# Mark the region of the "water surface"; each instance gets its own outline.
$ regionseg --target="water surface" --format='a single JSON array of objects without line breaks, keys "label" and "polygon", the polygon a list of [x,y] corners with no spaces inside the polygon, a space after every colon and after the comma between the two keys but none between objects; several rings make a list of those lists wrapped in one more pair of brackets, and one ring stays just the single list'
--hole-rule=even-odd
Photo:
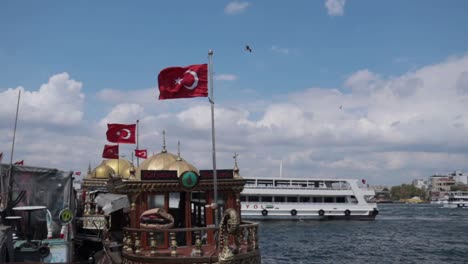
[{"label": "water surface", "polygon": [[266,221],[260,222],[260,247],[262,255],[262,263],[268,264],[283,263],[468,263],[468,209],[444,208],[440,205],[379,204],[380,213],[374,221],[312,221]]}]

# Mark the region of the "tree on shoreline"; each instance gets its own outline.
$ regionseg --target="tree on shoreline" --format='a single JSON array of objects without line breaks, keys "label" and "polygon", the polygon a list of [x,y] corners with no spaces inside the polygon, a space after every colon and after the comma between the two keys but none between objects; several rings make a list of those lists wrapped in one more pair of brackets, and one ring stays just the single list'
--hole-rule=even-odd
[{"label": "tree on shoreline", "polygon": [[421,198],[423,200],[427,200],[427,196],[426,191],[409,184],[403,184],[399,186],[393,186],[390,191],[392,200],[410,199],[411,198],[416,196]]}]

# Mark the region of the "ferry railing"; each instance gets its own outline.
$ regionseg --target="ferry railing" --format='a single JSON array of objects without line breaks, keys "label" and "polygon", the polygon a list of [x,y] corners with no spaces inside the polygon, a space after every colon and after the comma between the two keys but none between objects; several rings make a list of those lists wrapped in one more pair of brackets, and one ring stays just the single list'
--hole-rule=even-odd
[{"label": "ferry railing", "polygon": [[[175,257],[179,256],[196,257],[200,257],[204,255],[216,255],[220,249],[217,248],[218,243],[219,229],[215,227],[172,228],[170,229],[153,229],[131,228],[126,227],[122,229],[124,234],[122,254],[133,257]],[[258,223],[243,221],[239,226],[239,231],[235,235],[240,243],[239,254],[251,252],[259,249],[258,236]],[[228,241],[233,242],[236,238],[231,237]]]},{"label": "ferry railing", "polygon": [[249,185],[245,185],[245,188],[254,189],[284,189],[303,190],[352,190],[351,187],[331,187],[333,188],[327,187],[311,187],[291,186],[267,186]]}]

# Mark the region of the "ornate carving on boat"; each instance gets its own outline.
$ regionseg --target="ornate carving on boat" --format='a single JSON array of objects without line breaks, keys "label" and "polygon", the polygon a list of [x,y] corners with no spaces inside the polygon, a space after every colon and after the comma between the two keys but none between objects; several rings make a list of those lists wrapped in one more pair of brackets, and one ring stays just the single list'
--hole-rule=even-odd
[{"label": "ornate carving on boat", "polygon": [[[219,230],[219,248],[222,250],[219,254],[219,263],[231,263],[235,258],[235,254],[239,253],[241,244],[240,240],[242,236],[240,226],[240,217],[237,211],[229,207],[224,213]],[[235,250],[229,247],[229,240],[232,236],[236,246]]]},{"label": "ornate carving on boat", "polygon": [[156,208],[145,211],[141,214],[140,219],[140,227],[144,228],[155,229],[165,229],[172,228],[174,225],[174,220],[173,216],[165,211],[164,209],[160,208]]}]

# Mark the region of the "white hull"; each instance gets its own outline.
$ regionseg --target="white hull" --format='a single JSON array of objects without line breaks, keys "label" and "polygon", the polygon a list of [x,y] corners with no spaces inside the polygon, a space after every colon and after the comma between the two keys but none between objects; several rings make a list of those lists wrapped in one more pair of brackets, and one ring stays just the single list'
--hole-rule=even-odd
[{"label": "white hull", "polygon": [[[320,205],[301,204],[287,205],[276,205],[272,208],[265,208],[272,205],[271,204],[265,205],[254,203],[248,204],[244,203],[242,206],[242,215],[243,219],[258,220],[304,220],[311,219],[315,220],[328,219],[354,219],[373,220],[378,213],[379,212],[373,209],[377,206],[374,204],[369,204],[365,206],[349,205],[324,204]],[[256,205],[257,209],[253,209]]]},{"label": "white hull", "polygon": [[448,200],[446,204],[444,204],[444,207],[451,208],[468,208],[468,193],[464,192],[452,192],[448,194]]},{"label": "white hull", "polygon": [[467,208],[468,210],[468,200],[467,202],[461,203],[449,203],[451,202],[444,204],[444,207],[449,208]]},{"label": "white hull", "polygon": [[279,180],[273,179],[248,179],[248,183],[241,194],[241,204],[242,218],[248,220],[309,220],[347,219],[374,220],[378,212],[376,203],[367,203],[365,196],[372,196],[373,192],[367,189],[362,189],[357,186],[356,180],[336,179],[316,179],[302,180],[292,179],[288,180],[283,179]]}]

